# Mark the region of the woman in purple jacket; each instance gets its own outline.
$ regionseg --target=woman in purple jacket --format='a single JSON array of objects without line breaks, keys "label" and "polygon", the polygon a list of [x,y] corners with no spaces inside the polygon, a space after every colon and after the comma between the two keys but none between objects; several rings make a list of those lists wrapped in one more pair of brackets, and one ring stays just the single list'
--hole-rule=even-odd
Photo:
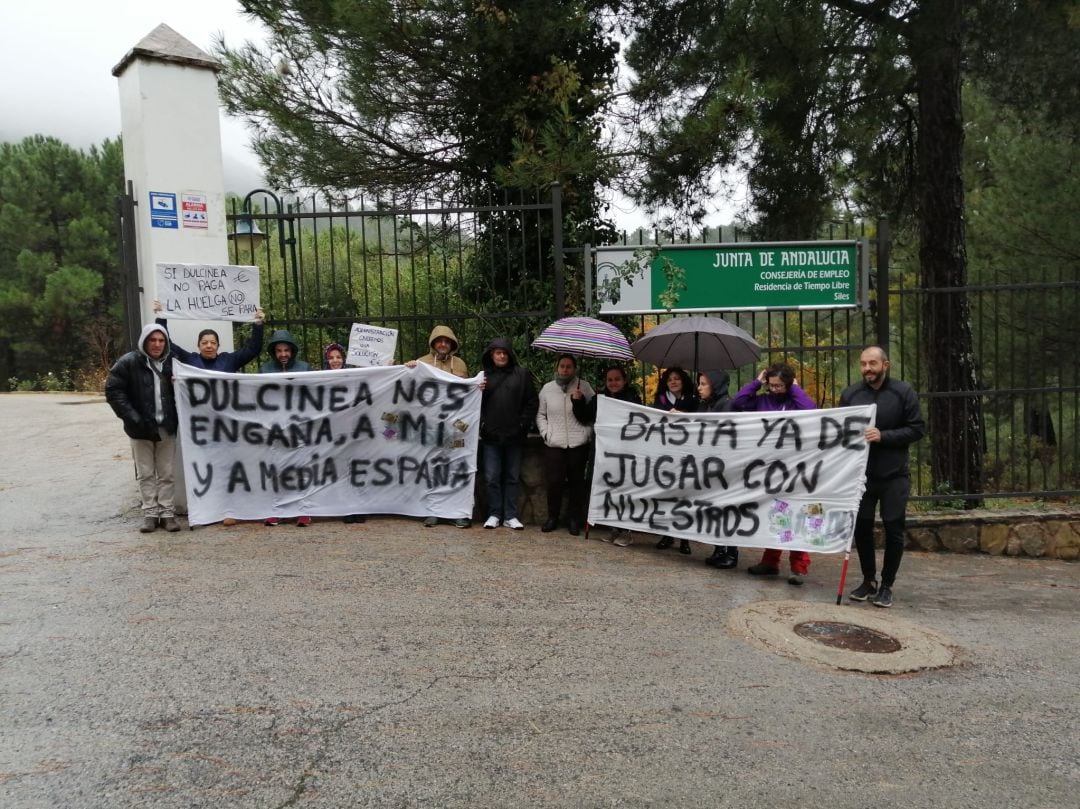
[{"label": "woman in purple jacket", "polygon": [[[742,387],[732,401],[732,410],[740,411],[774,412],[779,411],[816,409],[816,403],[795,381],[794,369],[783,363],[774,363],[760,373],[758,377]],[[750,575],[778,575],[782,551],[778,549],[766,549],[760,562],[747,568]],[[791,573],[787,581],[793,585],[801,585],[809,567],[810,561],[808,552],[792,550],[789,555]]]}]

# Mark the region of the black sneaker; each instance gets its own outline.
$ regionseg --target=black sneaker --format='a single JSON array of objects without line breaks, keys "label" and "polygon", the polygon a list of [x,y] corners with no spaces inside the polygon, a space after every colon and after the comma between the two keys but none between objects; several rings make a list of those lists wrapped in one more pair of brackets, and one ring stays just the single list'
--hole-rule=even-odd
[{"label": "black sneaker", "polygon": [[878,592],[877,582],[870,580],[864,580],[861,585],[849,594],[849,599],[855,601],[865,601]]},{"label": "black sneaker", "polygon": [[875,598],[872,599],[872,603],[877,607],[888,608],[892,606],[893,602],[891,588],[888,586],[882,585]]}]

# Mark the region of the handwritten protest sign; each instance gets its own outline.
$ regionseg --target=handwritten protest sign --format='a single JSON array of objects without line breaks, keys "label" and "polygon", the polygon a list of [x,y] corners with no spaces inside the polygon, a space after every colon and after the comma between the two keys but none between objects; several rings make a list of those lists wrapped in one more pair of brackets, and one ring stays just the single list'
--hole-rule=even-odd
[{"label": "handwritten protest sign", "polygon": [[256,311],[259,307],[259,268],[255,266],[156,263],[156,297],[162,304],[164,317],[171,319],[218,320],[249,322],[254,320]]},{"label": "handwritten protest sign", "polygon": [[393,364],[398,334],[397,329],[377,327],[353,322],[350,334],[346,364],[359,367],[385,366]]},{"label": "handwritten protest sign", "polygon": [[472,514],[480,402],[479,377],[466,381],[428,366],[349,369],[311,372],[249,375],[213,372],[178,363],[174,367],[190,523],[207,524],[229,517],[240,519],[382,513],[467,519]]},{"label": "handwritten protest sign", "polygon": [[601,395],[596,420],[596,456],[589,513],[589,522],[718,544],[838,553],[847,547],[865,484],[865,468],[869,446],[862,437],[866,427],[874,425],[876,406],[768,413],[667,413]]}]

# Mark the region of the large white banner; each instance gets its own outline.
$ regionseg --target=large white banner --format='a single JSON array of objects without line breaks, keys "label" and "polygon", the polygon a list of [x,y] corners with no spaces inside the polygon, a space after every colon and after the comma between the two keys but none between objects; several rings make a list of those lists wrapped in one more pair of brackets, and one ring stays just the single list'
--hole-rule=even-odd
[{"label": "large white banner", "polygon": [[863,438],[864,428],[874,425],[876,406],[767,413],[670,413],[601,396],[595,425],[596,453],[589,512],[589,522],[716,544],[836,553],[847,548],[864,488],[868,445]]},{"label": "large white banner", "polygon": [[229,517],[246,520],[280,517],[391,513],[404,515],[466,518],[472,517],[482,377],[464,380],[426,365],[247,375],[211,372],[176,362],[174,369],[190,523],[207,524]]},{"label": "large white banner", "polygon": [[260,271],[257,266],[239,265],[207,265],[158,262],[155,266],[155,283],[156,297],[163,305],[162,317],[170,319],[219,320],[242,322],[252,322],[260,305]]}]

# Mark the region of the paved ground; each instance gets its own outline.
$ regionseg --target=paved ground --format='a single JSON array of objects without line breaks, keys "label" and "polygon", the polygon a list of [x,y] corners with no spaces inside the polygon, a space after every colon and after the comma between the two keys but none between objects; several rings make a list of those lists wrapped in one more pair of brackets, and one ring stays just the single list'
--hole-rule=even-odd
[{"label": "paved ground", "polygon": [[729,614],[758,602],[792,599],[825,607],[833,602],[840,560],[817,556],[805,588],[747,577],[745,556],[737,572],[705,568],[701,545],[690,558],[643,543],[625,550],[563,534],[422,528],[414,520],[382,519],[356,526],[321,521],[310,527],[215,526],[176,534],[138,534],[132,463],[118,422],[103,403],[79,396],[6,394],[0,400],[0,802],[5,807],[582,807],[1074,807],[1079,799],[1080,565],[1065,562],[912,553],[905,558],[893,611],[849,606],[852,622],[868,611],[922,627],[951,641],[962,663],[936,671],[890,677],[847,673],[776,654],[728,628]]}]

